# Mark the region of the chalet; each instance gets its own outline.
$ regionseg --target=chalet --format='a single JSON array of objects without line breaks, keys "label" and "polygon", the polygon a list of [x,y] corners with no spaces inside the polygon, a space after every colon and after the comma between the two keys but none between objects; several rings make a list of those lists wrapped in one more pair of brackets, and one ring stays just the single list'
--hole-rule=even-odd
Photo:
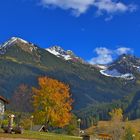
[{"label": "chalet", "polygon": [[97,134],[96,136],[92,135],[83,135],[83,140],[113,140],[113,137],[111,135],[107,134]]},{"label": "chalet", "polygon": [[111,135],[107,134],[98,134],[98,139],[101,140],[113,140],[113,137]]},{"label": "chalet", "polygon": [[1,96],[0,97],[0,115],[3,115],[6,107],[6,103],[7,104],[10,102],[8,100]]}]

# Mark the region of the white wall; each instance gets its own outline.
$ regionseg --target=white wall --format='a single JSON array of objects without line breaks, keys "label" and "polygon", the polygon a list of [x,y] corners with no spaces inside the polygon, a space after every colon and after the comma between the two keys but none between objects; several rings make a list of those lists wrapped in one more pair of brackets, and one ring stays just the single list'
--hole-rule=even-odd
[{"label": "white wall", "polygon": [[5,106],[3,101],[1,99],[0,102],[0,115],[3,115],[5,110]]}]

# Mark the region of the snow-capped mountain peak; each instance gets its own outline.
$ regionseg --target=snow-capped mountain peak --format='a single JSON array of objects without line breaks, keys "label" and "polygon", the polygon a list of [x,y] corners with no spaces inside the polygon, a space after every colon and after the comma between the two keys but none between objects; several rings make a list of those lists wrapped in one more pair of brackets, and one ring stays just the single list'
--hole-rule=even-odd
[{"label": "snow-capped mountain peak", "polygon": [[55,46],[51,47],[47,49],[46,50],[52,54],[58,57],[68,61],[68,60],[77,61],[84,61],[82,59],[78,57],[70,50],[65,51],[64,49],[59,46]]},{"label": "snow-capped mountain peak", "polygon": [[0,46],[0,54],[5,54],[8,49],[9,48],[14,45],[17,44],[19,45],[17,46],[20,46],[23,50],[32,52],[32,51],[37,49],[37,47],[33,44],[18,37],[13,37],[11,38],[7,41],[1,45]]},{"label": "snow-capped mountain peak", "polygon": [[19,41],[19,42],[27,44],[28,42],[20,38],[16,37],[12,37],[12,38],[8,40],[8,41],[1,45],[1,47],[5,47],[10,46]]},{"label": "snow-capped mountain peak", "polygon": [[23,43],[30,43],[28,42],[27,41],[22,39],[18,37],[12,37],[11,40],[15,41],[19,41]]},{"label": "snow-capped mountain peak", "polygon": [[61,57],[65,59],[66,60],[71,60],[71,55],[67,54],[67,51],[66,51],[59,46],[54,46],[45,50],[47,50],[47,51],[54,55],[58,57]]},{"label": "snow-capped mountain peak", "polygon": [[58,57],[62,55],[66,55],[66,52],[59,46],[54,46],[52,47],[51,47],[47,49],[46,50],[51,53],[57,56]]},{"label": "snow-capped mountain peak", "polygon": [[122,55],[115,61],[110,65],[109,66],[106,70],[102,70],[100,71],[103,75],[112,77],[121,78],[129,80],[131,80],[135,79],[135,76],[133,76],[137,73],[140,73],[140,59],[135,57],[136,56],[131,55],[127,55],[125,54],[123,55]]}]

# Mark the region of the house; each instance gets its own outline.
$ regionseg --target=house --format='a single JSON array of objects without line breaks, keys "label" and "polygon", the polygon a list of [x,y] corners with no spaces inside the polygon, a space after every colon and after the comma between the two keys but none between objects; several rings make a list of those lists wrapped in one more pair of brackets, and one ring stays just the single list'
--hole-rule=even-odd
[{"label": "house", "polygon": [[6,104],[10,103],[9,102],[8,100],[1,96],[0,97],[0,115],[4,115],[4,112],[6,108]]},{"label": "house", "polygon": [[107,134],[98,134],[98,139],[101,140],[113,140],[113,137],[111,135]]},{"label": "house", "polygon": [[113,137],[111,135],[107,134],[97,134],[95,135],[85,135],[81,136],[83,137],[83,140],[113,140]]},{"label": "house", "polygon": [[83,140],[95,140],[95,137],[91,135],[83,135],[82,138],[83,136]]}]

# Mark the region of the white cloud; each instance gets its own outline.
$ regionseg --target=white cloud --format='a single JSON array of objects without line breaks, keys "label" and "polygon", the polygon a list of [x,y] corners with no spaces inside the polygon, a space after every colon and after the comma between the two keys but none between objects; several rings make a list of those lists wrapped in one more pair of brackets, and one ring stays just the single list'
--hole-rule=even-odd
[{"label": "white cloud", "polygon": [[133,53],[133,50],[131,48],[121,47],[122,48],[118,48],[116,51],[117,54],[120,55],[124,54]]},{"label": "white cloud", "polygon": [[133,4],[127,5],[121,2],[114,2],[111,0],[99,0],[94,3],[94,4],[98,9],[100,12],[106,12],[110,14],[114,13],[121,12],[131,11],[132,12],[136,10],[136,5],[131,5]]},{"label": "white cloud", "polygon": [[113,53],[112,50],[110,50],[104,47],[98,47],[100,48],[96,48],[94,51],[96,52],[97,56],[98,57],[95,57],[90,60],[89,61],[90,64],[104,64],[111,63],[113,61],[112,54]]},{"label": "white cloud", "polygon": [[94,2],[94,0],[41,0],[41,1],[43,5],[48,7],[49,6],[53,6],[61,8],[65,10],[69,9],[73,11],[74,14],[78,16],[79,15],[86,12],[86,11]]},{"label": "white cloud", "polygon": [[98,47],[100,48],[96,48],[95,51],[98,55],[107,55],[112,54],[112,51],[104,47]]},{"label": "white cloud", "polygon": [[137,6],[133,4],[128,4],[128,5],[121,2],[113,2],[113,0],[40,0],[43,6],[47,7],[51,6],[58,7],[62,9],[66,10],[70,9],[76,16],[80,16],[79,15],[84,13],[91,7],[97,8],[97,11],[98,15],[102,15],[105,11],[108,14],[120,13],[127,12],[127,11],[132,12],[136,10],[137,8]]},{"label": "white cloud", "polygon": [[107,64],[112,62],[113,60],[112,56],[110,55],[100,55],[97,57],[93,58],[90,60],[89,61],[90,64]]},{"label": "white cloud", "polygon": [[114,58],[114,56],[118,56],[124,54],[132,54],[133,52],[134,51],[130,48],[124,47],[120,47],[117,49],[113,50],[103,47],[98,47],[100,48],[96,48],[94,51],[97,55],[97,57],[95,57],[91,58],[88,62],[91,64],[108,64],[112,62],[113,62]]}]

